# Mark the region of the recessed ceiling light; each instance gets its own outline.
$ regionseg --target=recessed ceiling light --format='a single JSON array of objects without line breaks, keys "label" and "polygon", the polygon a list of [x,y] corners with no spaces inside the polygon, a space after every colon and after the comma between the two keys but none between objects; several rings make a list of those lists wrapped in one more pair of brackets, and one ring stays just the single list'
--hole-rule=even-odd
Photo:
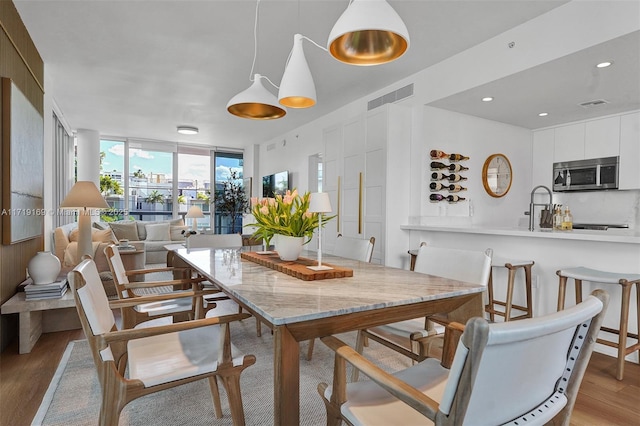
[{"label": "recessed ceiling light", "polygon": [[538,114],[538,116],[543,117],[548,116],[548,113],[546,112],[542,112]]},{"label": "recessed ceiling light", "polygon": [[607,61],[599,63],[595,66],[598,68],[605,68],[610,66],[614,63],[611,61]]},{"label": "recessed ceiling light", "polygon": [[484,102],[489,102],[493,100],[495,98],[491,97],[483,97],[482,100]]},{"label": "recessed ceiling light", "polygon": [[187,126],[178,126],[177,128],[177,132],[181,134],[188,135],[194,135],[199,133],[199,129],[197,127]]}]

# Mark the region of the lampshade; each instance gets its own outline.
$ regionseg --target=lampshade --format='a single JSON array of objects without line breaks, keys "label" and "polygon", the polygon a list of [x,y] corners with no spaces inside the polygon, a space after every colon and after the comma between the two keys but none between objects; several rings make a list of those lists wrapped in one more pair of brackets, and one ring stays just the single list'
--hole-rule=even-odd
[{"label": "lampshade", "polygon": [[316,193],[312,193],[310,199],[309,207],[309,211],[313,213],[329,213],[333,210],[330,201],[329,194],[322,192],[318,192]]},{"label": "lampshade", "polygon": [[329,35],[327,47],[331,55],[339,61],[354,65],[375,65],[390,62],[402,56],[409,47],[409,34],[404,22],[391,6],[384,0],[353,0],[335,24]]},{"label": "lampshade", "polygon": [[293,108],[307,108],[316,104],[316,92],[313,78],[305,57],[303,47],[303,36],[295,33],[292,51],[280,84],[279,95],[279,100],[280,104]]},{"label": "lampshade", "polygon": [[254,81],[252,85],[247,89],[233,97],[227,104],[227,110],[232,114],[242,118],[261,120],[267,120],[281,118],[286,114],[286,109],[279,105],[277,98],[263,86],[261,74],[255,74]]},{"label": "lampshade", "polygon": [[111,208],[104,199],[95,183],[91,181],[77,181],[74,185],[60,205],[60,208],[68,209],[75,208]]},{"label": "lampshade", "polygon": [[203,218],[205,217],[200,207],[193,205],[188,210],[185,216],[185,218]]}]

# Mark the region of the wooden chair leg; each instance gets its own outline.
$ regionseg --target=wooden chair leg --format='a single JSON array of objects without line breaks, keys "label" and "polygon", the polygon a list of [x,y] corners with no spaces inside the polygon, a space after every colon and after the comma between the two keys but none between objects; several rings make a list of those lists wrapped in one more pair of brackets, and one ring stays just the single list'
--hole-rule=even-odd
[{"label": "wooden chair leg", "polygon": [[315,339],[310,339],[307,353],[307,360],[310,361],[311,361],[313,353],[314,347]]},{"label": "wooden chair leg", "polygon": [[218,419],[222,418],[222,411],[220,398],[219,389],[216,376],[212,376],[208,378],[208,379],[213,401],[214,407],[215,415]]},{"label": "wooden chair leg", "polygon": [[102,398],[100,410],[99,426],[116,426],[118,425],[121,412],[126,404],[124,392],[126,391],[116,382],[116,378],[108,375],[105,379],[107,382],[102,384]]},{"label": "wooden chair leg", "polygon": [[[359,330],[357,334],[355,349],[359,354],[363,353],[364,344],[366,337],[363,331]],[[355,368],[354,367],[352,373],[351,378],[351,382],[357,382],[359,377],[359,372],[360,371]]]},{"label": "wooden chair leg", "polygon": [[559,276],[558,300],[557,305],[557,311],[560,311],[564,309],[565,303],[565,296],[567,277],[561,276]]},{"label": "wooden chair leg", "polygon": [[631,285],[622,285],[622,302],[620,314],[619,334],[618,345],[618,356],[616,373],[616,377],[619,381],[623,379],[628,334],[628,322],[630,302]]},{"label": "wooden chair leg", "polygon": [[524,265],[525,275],[525,289],[526,293],[527,311],[527,318],[533,318],[533,313],[532,290],[532,265]]},{"label": "wooden chair leg", "polygon": [[487,287],[488,289],[488,304],[489,318],[491,322],[495,322],[494,307],[493,281],[492,274],[493,268],[491,268]]},{"label": "wooden chair leg", "polygon": [[234,426],[245,426],[245,421],[242,400],[240,386],[240,373],[221,376],[221,378],[227,394],[233,423]]},{"label": "wooden chair leg", "polygon": [[575,294],[576,304],[578,304],[582,302],[582,280],[576,279],[575,280]]},{"label": "wooden chair leg", "polygon": [[514,285],[516,270],[515,268],[508,268],[508,278],[506,299],[505,308],[505,317],[504,321],[506,322],[510,321],[511,317],[511,313],[513,300],[513,293]]}]

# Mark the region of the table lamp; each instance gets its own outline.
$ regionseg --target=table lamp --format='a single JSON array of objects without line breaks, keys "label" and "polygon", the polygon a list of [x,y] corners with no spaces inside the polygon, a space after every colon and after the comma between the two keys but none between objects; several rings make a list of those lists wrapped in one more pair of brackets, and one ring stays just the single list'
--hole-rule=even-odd
[{"label": "table lamp", "polygon": [[332,212],[332,209],[328,193],[319,192],[317,193],[312,193],[310,199],[309,208],[309,212],[314,213],[318,213],[319,222],[318,231],[318,250],[317,254],[318,262],[318,266],[308,266],[308,268],[317,271],[334,269],[331,267],[322,265],[322,220],[323,214]]},{"label": "table lamp", "polygon": [[188,210],[184,218],[188,218],[192,219],[192,231],[198,232],[197,231],[197,218],[203,218],[205,217],[201,208],[195,205],[192,205]]},{"label": "table lamp", "polygon": [[77,257],[80,261],[83,255],[93,256],[91,232],[91,216],[90,209],[111,208],[104,199],[95,183],[91,181],[77,181],[59,206],[63,209],[79,209],[78,220],[78,236]]}]

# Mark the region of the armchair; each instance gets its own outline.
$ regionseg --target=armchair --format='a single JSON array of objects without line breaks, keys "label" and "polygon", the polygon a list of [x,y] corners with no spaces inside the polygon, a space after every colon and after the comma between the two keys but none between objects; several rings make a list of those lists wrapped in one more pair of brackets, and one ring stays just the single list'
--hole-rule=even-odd
[{"label": "armchair", "polygon": [[[476,251],[436,247],[421,245],[418,252],[415,267],[416,272],[449,278],[476,284],[487,285],[491,266],[492,250]],[[363,353],[365,339],[369,338],[411,358],[416,361],[421,361],[428,355],[430,345],[423,344],[418,346],[417,339],[435,335],[444,329],[436,330],[433,320],[443,325],[451,320],[444,313],[434,316],[404,321],[385,325],[359,331],[356,343],[356,352]],[[351,380],[356,381],[358,376],[358,371],[354,369]],[[453,318],[452,320],[463,323],[470,318]]]},{"label": "armchair", "polygon": [[90,346],[101,387],[102,396],[99,425],[117,425],[122,410],[130,401],[143,396],[197,380],[208,379],[213,399],[215,411],[218,418],[222,416],[216,377],[220,377],[228,395],[233,425],[245,425],[240,388],[240,375],[244,369],[256,363],[254,355],[243,355],[231,344],[228,323],[246,317],[242,314],[184,322],[156,327],[122,330],[118,330],[111,309],[135,306],[139,301],[133,298],[109,302],[102,286],[94,260],[85,259],[68,275],[82,326]]},{"label": "armchair", "polygon": [[[171,315],[177,321],[204,317],[202,296],[213,292],[202,291],[190,292],[171,292],[144,299],[146,303],[142,303],[143,299],[135,293],[134,289],[159,287],[164,286],[172,286],[186,290],[191,290],[192,285],[204,280],[199,278],[194,279],[190,277],[190,270],[182,268],[158,268],[138,270],[125,270],[118,248],[114,245],[109,245],[104,250],[113,278],[118,298],[122,300],[132,298],[138,299],[138,303],[128,306],[122,306],[123,328],[132,328],[143,322]],[[129,282],[129,277],[136,275],[158,272],[168,272],[177,271],[187,278],[172,280],[148,282]]]},{"label": "armchair", "polygon": [[[335,352],[333,386],[322,383],[317,387],[327,409],[327,425],[339,425],[343,419],[349,424],[357,425],[420,424],[450,425],[479,424],[542,425],[546,423],[568,425],[580,384],[592,352],[609,300],[608,294],[598,289],[586,300],[568,310],[526,320],[491,324],[478,316],[468,321],[456,350],[450,370],[433,358],[428,358],[404,370],[391,374],[379,368],[334,336],[322,337],[322,341]],[[372,380],[346,384],[346,361]],[[454,324],[449,324],[444,334],[448,335]]]}]

